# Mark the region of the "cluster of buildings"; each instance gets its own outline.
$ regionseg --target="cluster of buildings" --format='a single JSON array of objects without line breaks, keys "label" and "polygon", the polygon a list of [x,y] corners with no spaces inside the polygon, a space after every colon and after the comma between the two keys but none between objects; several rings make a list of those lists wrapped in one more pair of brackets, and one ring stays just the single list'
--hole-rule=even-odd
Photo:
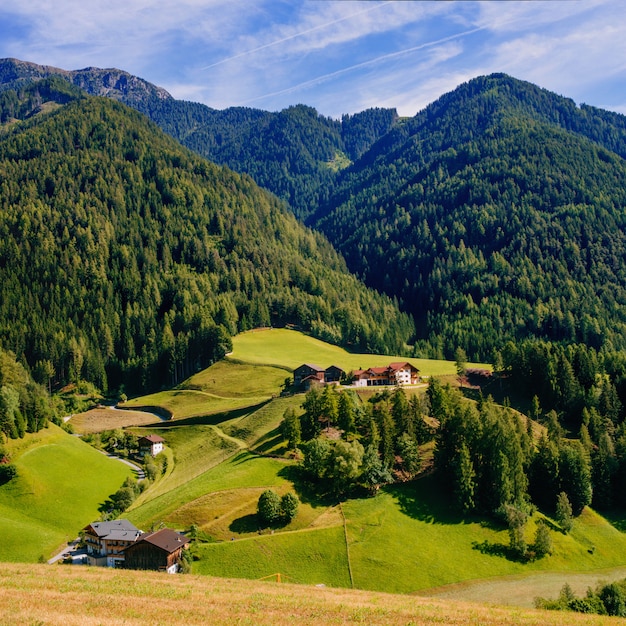
[{"label": "cluster of buildings", "polygon": [[164,528],[154,532],[144,533],[126,519],[94,522],[86,526],[82,532],[87,554],[87,561],[90,565],[162,571],[169,573],[175,573],[179,571],[182,552],[190,544],[186,536],[168,528]]},{"label": "cluster of buildings", "polygon": [[352,386],[360,387],[377,386],[414,385],[420,382],[419,370],[409,362],[395,362],[386,366],[355,370],[349,375],[342,369],[333,365],[325,369],[312,364],[303,364],[294,370],[294,383],[295,387],[307,390],[316,385],[335,384],[343,380],[349,381]]}]

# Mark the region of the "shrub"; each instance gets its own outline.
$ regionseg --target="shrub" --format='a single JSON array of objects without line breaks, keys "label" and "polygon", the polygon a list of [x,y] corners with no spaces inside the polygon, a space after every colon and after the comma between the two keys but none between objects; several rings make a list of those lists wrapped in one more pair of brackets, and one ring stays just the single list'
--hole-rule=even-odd
[{"label": "shrub", "polygon": [[282,497],[280,504],[281,514],[283,518],[287,523],[292,521],[296,517],[298,510],[299,504],[299,500],[297,496],[293,493],[289,492]]},{"label": "shrub", "polygon": [[0,464],[0,485],[7,483],[11,480],[17,476],[17,467],[13,464]]},{"label": "shrub", "polygon": [[267,524],[272,524],[278,521],[281,517],[281,497],[270,488],[262,493],[258,500],[257,513],[260,519]]}]

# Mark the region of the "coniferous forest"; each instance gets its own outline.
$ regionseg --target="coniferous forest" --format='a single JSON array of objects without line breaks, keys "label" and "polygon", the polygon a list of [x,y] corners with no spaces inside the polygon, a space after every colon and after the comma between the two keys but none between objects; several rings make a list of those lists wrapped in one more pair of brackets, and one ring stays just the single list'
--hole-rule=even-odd
[{"label": "coniferous forest", "polygon": [[0,136],[0,334],[2,348],[22,358],[46,386],[85,379],[103,390],[124,386],[129,394],[175,384],[224,355],[230,348],[230,337],[237,332],[259,326],[293,324],[321,338],[363,350],[401,351],[413,333],[413,322],[388,299],[368,289],[347,272],[346,265],[322,236],[304,227],[273,196],[259,189],[250,178],[216,166],[184,149],[138,113],[110,100],[85,97],[51,79],[30,87],[4,93],[0,102],[6,123]]}]

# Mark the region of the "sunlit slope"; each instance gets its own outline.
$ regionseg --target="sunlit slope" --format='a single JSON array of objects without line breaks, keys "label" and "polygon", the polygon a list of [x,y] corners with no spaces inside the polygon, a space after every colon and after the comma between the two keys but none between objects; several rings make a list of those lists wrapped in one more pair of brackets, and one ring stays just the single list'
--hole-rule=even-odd
[{"label": "sunlit slope", "polygon": [[54,425],[35,434],[28,434],[24,440],[9,441],[8,447],[18,471],[18,476],[0,488],[0,561],[36,561],[42,557],[47,559],[51,552],[67,541],[75,538],[82,527],[100,516],[99,508],[132,472],[130,468],[106,456]]}]

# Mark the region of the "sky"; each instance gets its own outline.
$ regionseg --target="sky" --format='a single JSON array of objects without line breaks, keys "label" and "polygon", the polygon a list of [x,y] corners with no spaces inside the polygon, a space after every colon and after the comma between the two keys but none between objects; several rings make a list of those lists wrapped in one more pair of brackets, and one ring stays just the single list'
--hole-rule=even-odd
[{"label": "sky", "polygon": [[322,114],[336,118],[372,107],[395,107],[400,115],[410,116],[466,80],[494,72],[504,72],[584,103],[626,114],[626,2],[622,0],[496,0],[477,2],[462,0],[0,0],[0,58],[10,57],[69,70],[92,66],[125,70],[166,89],[176,98],[200,102],[219,109],[238,105],[274,111],[302,103],[315,107]]}]

